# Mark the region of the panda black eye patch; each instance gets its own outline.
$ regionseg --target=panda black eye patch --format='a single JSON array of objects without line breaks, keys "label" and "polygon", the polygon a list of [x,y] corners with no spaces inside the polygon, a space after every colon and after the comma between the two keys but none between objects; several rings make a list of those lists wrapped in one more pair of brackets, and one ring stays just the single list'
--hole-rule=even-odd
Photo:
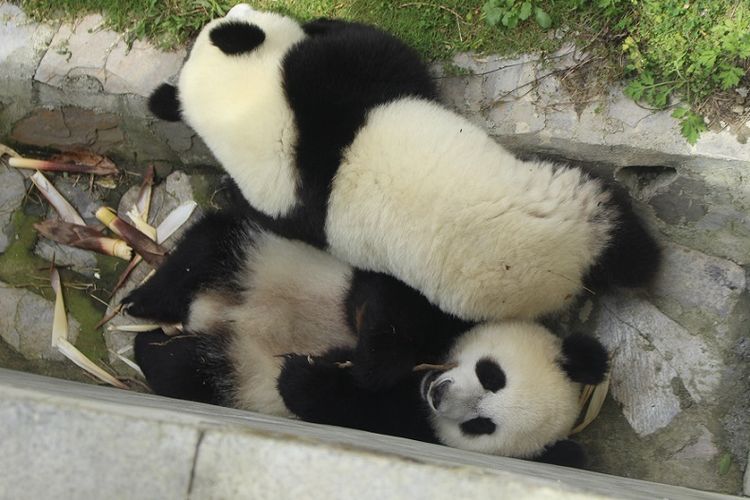
[{"label": "panda black eye patch", "polygon": [[483,358],[476,363],[475,372],[480,382],[484,389],[492,392],[496,392],[505,387],[506,383],[505,373],[496,362],[488,358]]},{"label": "panda black eye patch", "polygon": [[460,428],[463,434],[472,436],[485,435],[494,433],[496,429],[496,425],[491,419],[483,417],[476,417],[476,418],[460,423]]},{"label": "panda black eye patch", "polygon": [[233,21],[224,23],[211,30],[209,35],[211,42],[223,52],[228,55],[237,55],[250,52],[262,43],[265,39],[265,33],[258,26],[240,21]]}]

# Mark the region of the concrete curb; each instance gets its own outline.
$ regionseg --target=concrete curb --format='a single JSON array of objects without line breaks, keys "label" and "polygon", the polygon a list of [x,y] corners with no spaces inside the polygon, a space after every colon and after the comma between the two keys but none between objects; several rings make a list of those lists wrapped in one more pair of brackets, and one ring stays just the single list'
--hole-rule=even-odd
[{"label": "concrete curb", "polygon": [[720,499],[734,497],[498,457],[491,457],[397,438],[304,423],[245,412],[62,381],[0,369],[0,483],[4,484],[3,498],[256,498],[407,498],[411,499],[500,498],[558,499],[641,498]]}]

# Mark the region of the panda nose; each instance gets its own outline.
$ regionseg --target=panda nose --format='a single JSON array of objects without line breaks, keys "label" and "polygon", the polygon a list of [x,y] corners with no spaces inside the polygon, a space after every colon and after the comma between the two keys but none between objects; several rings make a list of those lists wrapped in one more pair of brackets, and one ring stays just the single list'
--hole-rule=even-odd
[{"label": "panda nose", "polygon": [[437,411],[444,396],[448,388],[453,382],[451,379],[446,379],[432,385],[429,392],[429,400],[431,405],[433,409]]}]

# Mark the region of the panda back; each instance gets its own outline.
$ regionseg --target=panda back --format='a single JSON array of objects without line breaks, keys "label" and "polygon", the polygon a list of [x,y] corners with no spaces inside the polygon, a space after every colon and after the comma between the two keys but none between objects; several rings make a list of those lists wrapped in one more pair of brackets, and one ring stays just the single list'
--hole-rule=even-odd
[{"label": "panda back", "polygon": [[598,181],[590,180],[581,170],[561,168],[547,162],[521,162],[471,122],[429,101],[406,98],[375,108],[347,151],[332,185],[325,228],[331,252],[357,267],[391,274],[424,293],[433,302],[447,312],[469,320],[536,317],[560,309],[581,290],[583,276],[607,244],[614,219],[607,206],[609,195]]}]

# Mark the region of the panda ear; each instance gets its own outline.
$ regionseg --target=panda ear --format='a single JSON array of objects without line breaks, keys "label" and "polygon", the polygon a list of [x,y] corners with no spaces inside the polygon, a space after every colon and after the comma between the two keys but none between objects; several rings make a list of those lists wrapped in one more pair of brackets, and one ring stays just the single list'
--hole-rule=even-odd
[{"label": "panda ear", "polygon": [[151,93],[148,103],[148,107],[152,114],[163,120],[176,122],[181,120],[180,105],[177,88],[172,85],[164,83]]},{"label": "panda ear", "polygon": [[302,25],[302,29],[307,35],[312,37],[326,35],[341,30],[347,26],[347,23],[337,20],[325,18],[318,18]]},{"label": "panda ear", "polygon": [[229,21],[219,25],[211,30],[209,36],[212,43],[227,55],[240,55],[251,51],[260,45],[265,39],[265,34],[263,30],[256,25],[241,21]]},{"label": "panda ear", "polygon": [[585,384],[595,385],[600,383],[604,378],[609,367],[608,354],[603,345],[596,339],[590,336],[578,334],[567,336],[563,341],[562,350],[563,358],[562,367],[572,381]]},{"label": "panda ear", "polygon": [[582,447],[574,441],[567,439],[556,442],[545,449],[542,454],[535,458],[534,461],[556,465],[578,468],[583,468],[586,464],[586,456]]}]

